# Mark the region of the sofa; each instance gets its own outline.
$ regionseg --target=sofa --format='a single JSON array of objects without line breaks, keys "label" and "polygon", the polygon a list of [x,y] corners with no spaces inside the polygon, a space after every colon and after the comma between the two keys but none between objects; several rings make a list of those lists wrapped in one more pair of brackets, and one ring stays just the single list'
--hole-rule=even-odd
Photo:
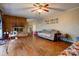
[{"label": "sofa", "polygon": [[58,31],[56,30],[40,30],[42,31],[38,31],[37,34],[38,36],[49,40],[54,40],[54,34]]}]

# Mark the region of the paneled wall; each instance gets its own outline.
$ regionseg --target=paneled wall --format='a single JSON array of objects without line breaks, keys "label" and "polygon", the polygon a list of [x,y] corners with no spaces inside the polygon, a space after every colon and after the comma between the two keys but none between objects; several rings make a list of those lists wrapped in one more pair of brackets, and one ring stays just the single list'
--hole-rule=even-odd
[{"label": "paneled wall", "polygon": [[23,27],[27,25],[27,21],[26,18],[22,17],[13,16],[7,15],[3,15],[2,19],[3,17],[3,31],[8,31],[8,32],[12,31],[14,26],[18,26],[21,27],[22,26]]}]

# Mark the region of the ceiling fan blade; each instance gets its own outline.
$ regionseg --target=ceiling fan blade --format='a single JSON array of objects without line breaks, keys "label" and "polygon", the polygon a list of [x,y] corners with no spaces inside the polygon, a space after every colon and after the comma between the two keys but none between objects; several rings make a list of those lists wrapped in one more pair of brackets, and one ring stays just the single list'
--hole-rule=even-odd
[{"label": "ceiling fan blade", "polygon": [[33,6],[37,7],[36,3],[35,5],[34,3]]},{"label": "ceiling fan blade", "polygon": [[47,12],[49,12],[49,10],[45,9],[41,9]]},{"label": "ceiling fan blade", "polygon": [[49,5],[49,4],[45,4],[44,7],[50,6]]},{"label": "ceiling fan blade", "polygon": [[40,3],[37,3],[33,4],[33,6],[38,7],[40,6]]},{"label": "ceiling fan blade", "polygon": [[40,3],[35,3],[38,5],[40,5]]},{"label": "ceiling fan blade", "polygon": [[33,10],[31,11],[33,12],[37,10],[39,9],[35,9]]},{"label": "ceiling fan blade", "polygon": [[46,8],[51,9],[59,11],[64,11],[64,9],[56,8],[48,7]]}]

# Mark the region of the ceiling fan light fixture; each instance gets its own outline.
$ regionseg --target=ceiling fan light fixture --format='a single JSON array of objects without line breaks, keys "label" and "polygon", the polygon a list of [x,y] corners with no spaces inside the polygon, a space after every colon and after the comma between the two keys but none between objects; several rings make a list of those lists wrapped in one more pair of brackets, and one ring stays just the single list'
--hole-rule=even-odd
[{"label": "ceiling fan light fixture", "polygon": [[41,3],[36,3],[32,5],[36,7],[34,8],[36,9],[32,10],[32,12],[37,11],[38,13],[42,13],[43,11],[48,12],[49,11],[47,7],[48,5],[49,4]]},{"label": "ceiling fan light fixture", "polygon": [[38,9],[38,10],[36,11],[40,13],[44,11],[42,9]]}]

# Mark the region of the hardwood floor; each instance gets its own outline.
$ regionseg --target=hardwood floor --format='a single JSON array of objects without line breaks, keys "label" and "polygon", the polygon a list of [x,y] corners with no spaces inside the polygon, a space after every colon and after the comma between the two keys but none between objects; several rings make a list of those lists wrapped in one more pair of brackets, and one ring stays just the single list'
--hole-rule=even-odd
[{"label": "hardwood floor", "polygon": [[8,55],[11,56],[57,56],[58,55],[65,49],[72,44],[68,43],[62,42],[55,42],[51,41],[41,38],[40,38],[36,36],[29,36],[27,37],[20,37],[17,39],[11,40],[8,45],[8,48],[7,52],[8,50]]}]

